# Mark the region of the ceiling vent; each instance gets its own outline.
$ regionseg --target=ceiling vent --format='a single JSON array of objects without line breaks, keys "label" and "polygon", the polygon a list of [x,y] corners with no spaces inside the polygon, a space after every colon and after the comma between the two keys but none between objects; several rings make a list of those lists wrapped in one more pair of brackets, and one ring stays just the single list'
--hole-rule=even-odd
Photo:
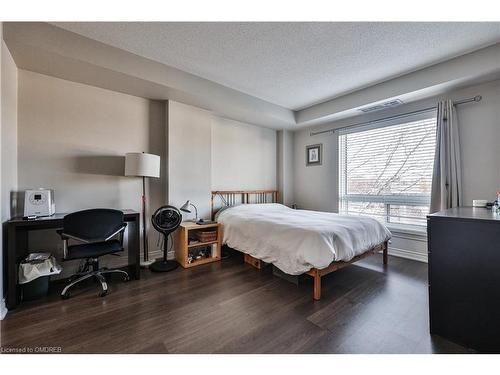
[{"label": "ceiling vent", "polygon": [[399,99],[395,99],[390,101],[378,104],[374,106],[369,107],[361,108],[359,110],[365,113],[367,113],[398,106],[404,103],[400,100]]}]

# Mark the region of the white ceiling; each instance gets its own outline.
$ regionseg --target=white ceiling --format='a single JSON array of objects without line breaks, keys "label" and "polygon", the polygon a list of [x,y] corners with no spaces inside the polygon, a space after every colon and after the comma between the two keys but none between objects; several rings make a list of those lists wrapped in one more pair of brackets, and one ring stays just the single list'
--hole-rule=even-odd
[{"label": "white ceiling", "polygon": [[199,76],[281,106],[296,110],[351,92],[495,43],[500,42],[500,23],[174,23],[170,22],[152,23],[98,22],[86,23],[59,22],[54,24],[65,29]]}]

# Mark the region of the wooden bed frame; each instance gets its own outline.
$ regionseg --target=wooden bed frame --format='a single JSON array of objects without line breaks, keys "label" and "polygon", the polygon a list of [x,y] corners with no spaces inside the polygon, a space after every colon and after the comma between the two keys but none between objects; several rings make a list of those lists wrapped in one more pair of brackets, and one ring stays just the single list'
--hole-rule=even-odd
[{"label": "wooden bed frame", "polygon": [[[212,220],[217,212],[223,207],[232,206],[238,204],[261,203],[278,203],[280,198],[278,190],[250,190],[248,191],[241,190],[237,191],[212,191],[211,200],[211,206]],[[314,280],[313,295],[314,300],[321,300],[321,277],[340,269],[366,257],[381,252],[383,253],[383,264],[387,266],[388,260],[388,242],[386,241],[355,257],[347,262],[341,261],[333,262],[327,267],[323,269],[319,269],[313,268],[304,274],[312,276]],[[264,262],[247,254],[244,255],[245,262],[256,268],[260,269],[264,267]],[[220,204],[217,206],[217,198]]]}]

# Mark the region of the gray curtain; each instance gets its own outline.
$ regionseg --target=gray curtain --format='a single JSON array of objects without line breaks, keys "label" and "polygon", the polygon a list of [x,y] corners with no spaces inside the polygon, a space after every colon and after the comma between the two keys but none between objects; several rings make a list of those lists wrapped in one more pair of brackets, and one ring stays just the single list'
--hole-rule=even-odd
[{"label": "gray curtain", "polygon": [[432,183],[430,213],[436,212],[461,205],[462,201],[461,174],[460,149],[458,126],[456,112],[455,108],[451,100],[446,100],[438,103],[437,110],[437,124],[436,145]]}]

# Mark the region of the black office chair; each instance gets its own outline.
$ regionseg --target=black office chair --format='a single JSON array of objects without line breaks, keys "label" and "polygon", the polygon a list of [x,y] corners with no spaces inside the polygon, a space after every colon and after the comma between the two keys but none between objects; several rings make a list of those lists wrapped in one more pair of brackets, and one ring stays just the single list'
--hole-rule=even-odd
[{"label": "black office chair", "polygon": [[[116,269],[99,268],[98,258],[104,255],[117,253],[123,251],[123,236],[126,225],[123,218],[123,212],[118,210],[108,209],[90,209],[69,214],[64,217],[63,222],[63,229],[57,231],[60,235],[63,241],[64,261],[82,259],[87,259],[82,271],[70,278],[70,282],[63,290],[61,294],[62,299],[70,298],[69,289],[76,284],[87,279],[94,277],[101,283],[102,289],[100,294],[101,298],[107,294],[107,285],[104,274],[118,273],[123,275],[126,282],[130,279],[128,273],[122,270]],[[69,245],[69,240],[74,240],[81,243],[77,244]]]}]

